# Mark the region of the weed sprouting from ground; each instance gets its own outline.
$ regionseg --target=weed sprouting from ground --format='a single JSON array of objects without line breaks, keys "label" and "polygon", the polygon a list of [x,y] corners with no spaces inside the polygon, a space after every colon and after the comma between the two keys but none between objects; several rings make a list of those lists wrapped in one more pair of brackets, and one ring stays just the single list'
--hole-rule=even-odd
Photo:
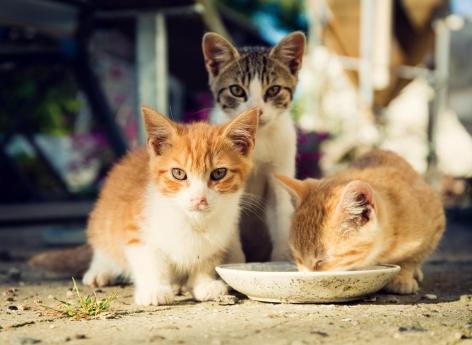
[{"label": "weed sprouting from ground", "polygon": [[77,301],[65,301],[55,298],[53,298],[61,304],[58,308],[52,308],[44,305],[49,310],[64,316],[78,320],[85,319],[96,318],[101,314],[109,311],[111,303],[116,297],[115,295],[107,296],[99,299],[94,290],[93,295],[82,295],[79,290],[76,282],[74,278],[72,278],[73,286],[73,290],[75,293]]}]

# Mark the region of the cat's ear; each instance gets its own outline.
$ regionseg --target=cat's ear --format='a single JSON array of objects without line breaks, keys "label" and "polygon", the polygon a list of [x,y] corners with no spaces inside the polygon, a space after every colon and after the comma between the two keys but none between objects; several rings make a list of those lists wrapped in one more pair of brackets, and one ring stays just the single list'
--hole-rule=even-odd
[{"label": "cat's ear", "polygon": [[242,113],[236,117],[229,123],[224,127],[223,135],[230,139],[235,147],[242,153],[240,154],[247,156],[254,149],[260,111],[258,108],[252,108]]},{"label": "cat's ear", "polygon": [[282,175],[274,175],[280,183],[289,193],[291,197],[292,203],[296,209],[306,197],[309,193],[310,187],[308,180],[300,180],[286,176]]},{"label": "cat's ear", "polygon": [[162,114],[148,107],[141,107],[145,128],[147,136],[147,142],[148,150],[157,155],[161,155],[171,144],[172,137],[176,134],[176,129],[175,125],[169,118]]},{"label": "cat's ear", "polygon": [[224,38],[218,34],[210,32],[204,35],[202,41],[202,46],[205,63],[207,69],[211,76],[216,77],[225,66],[236,59],[239,58],[239,54],[236,48]]},{"label": "cat's ear", "polygon": [[346,185],[341,193],[340,201],[337,206],[336,212],[341,216],[344,222],[348,222],[356,227],[361,227],[371,220],[374,215],[376,210],[376,206],[373,189],[368,183],[358,180],[354,180]]},{"label": "cat's ear", "polygon": [[288,67],[292,74],[296,75],[299,70],[301,66],[303,56],[305,48],[306,40],[305,36],[303,32],[298,31],[290,34],[283,38],[276,46],[271,49],[269,56],[280,61]]}]

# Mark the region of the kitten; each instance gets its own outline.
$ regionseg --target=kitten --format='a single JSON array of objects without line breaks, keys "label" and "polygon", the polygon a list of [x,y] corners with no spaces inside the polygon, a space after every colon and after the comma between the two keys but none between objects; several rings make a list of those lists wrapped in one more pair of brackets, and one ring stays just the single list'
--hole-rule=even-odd
[{"label": "kitten", "polygon": [[413,293],[417,291],[423,278],[421,267],[422,262],[436,247],[445,229],[445,216],[440,198],[421,178],[405,160],[392,152],[381,150],[374,150],[355,161],[350,168],[333,176],[318,180],[312,179],[301,181],[283,176],[278,176],[279,181],[291,192],[296,208],[292,220],[292,226],[290,234],[290,247],[299,270],[310,271],[321,271],[339,269],[346,269],[384,263],[399,264],[402,271],[386,286],[389,291],[402,294]]},{"label": "kitten", "polygon": [[254,108],[236,117],[228,124],[216,126],[205,123],[197,123],[186,125],[174,123],[164,116],[148,108],[143,108],[144,121],[148,138],[147,147],[132,151],[120,162],[114,166],[107,178],[96,205],[90,216],[87,230],[88,240],[93,249],[93,260],[83,279],[84,284],[92,286],[110,285],[118,275],[130,276],[135,285],[134,301],[139,305],[155,305],[171,303],[175,297],[172,285],[184,279],[196,300],[203,301],[213,299],[227,292],[227,286],[220,280],[215,279],[214,267],[223,262],[244,262],[245,258],[240,245],[238,227],[239,205],[246,181],[252,167],[252,158],[259,113]]},{"label": "kitten", "polygon": [[289,220],[293,210],[288,193],[273,179],[273,174],[291,176],[295,175],[296,135],[295,128],[289,111],[297,81],[305,46],[305,35],[300,32],[294,32],[286,37],[273,48],[253,47],[236,48],[218,34],[212,33],[205,34],[202,44],[204,57],[209,76],[209,82],[217,107],[211,122],[220,123],[232,118],[241,111],[256,106],[262,110],[260,118],[254,157],[254,169],[249,178],[245,193],[250,198],[245,200],[253,207],[254,199],[264,204],[265,222],[258,222],[257,213],[252,210],[253,214],[243,213],[241,223],[241,236],[248,261],[264,261],[270,258],[270,243],[267,239],[265,227],[269,229],[273,247],[271,256],[272,260],[283,260],[291,257],[288,245]]}]

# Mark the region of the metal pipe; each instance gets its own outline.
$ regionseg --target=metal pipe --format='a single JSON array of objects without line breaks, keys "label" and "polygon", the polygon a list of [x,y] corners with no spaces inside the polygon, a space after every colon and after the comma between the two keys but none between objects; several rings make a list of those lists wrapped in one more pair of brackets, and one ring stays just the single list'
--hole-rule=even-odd
[{"label": "metal pipe", "polygon": [[361,60],[359,74],[359,85],[360,93],[367,107],[371,107],[373,103],[373,83],[372,72],[373,50],[373,43],[372,36],[374,28],[374,12],[375,0],[361,0],[361,19],[360,24],[361,28],[360,53]]}]

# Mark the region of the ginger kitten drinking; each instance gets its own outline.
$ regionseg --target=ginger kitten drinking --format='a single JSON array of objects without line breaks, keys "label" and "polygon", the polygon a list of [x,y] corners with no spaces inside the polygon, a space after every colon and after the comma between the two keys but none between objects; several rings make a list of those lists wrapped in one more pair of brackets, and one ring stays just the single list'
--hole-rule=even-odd
[{"label": "ginger kitten drinking", "polygon": [[220,280],[215,279],[214,267],[223,262],[245,262],[239,239],[238,224],[240,210],[239,203],[248,176],[252,167],[252,157],[258,120],[258,111],[254,109],[237,116],[228,124],[216,126],[205,123],[177,124],[148,108],[143,108],[144,120],[148,138],[147,147],[132,151],[110,171],[95,207],[90,216],[87,230],[88,240],[93,249],[93,257],[90,267],[82,279],[85,284],[93,286],[109,285],[119,275],[129,276],[135,283],[134,299],[137,304],[154,305],[171,303],[174,298],[173,285],[185,280],[196,301],[203,301],[213,299],[227,291],[226,285]]},{"label": "ginger kitten drinking", "polygon": [[350,168],[333,176],[318,180],[310,179],[302,181],[283,176],[278,176],[279,181],[291,192],[296,208],[292,220],[290,236],[290,245],[293,257],[300,270],[319,271],[360,267],[382,263],[399,264],[402,271],[386,286],[389,291],[402,294],[416,293],[423,278],[421,266],[426,257],[432,253],[441,238],[445,228],[445,219],[443,207],[439,197],[422,179],[404,159],[390,151],[374,150],[353,162]]},{"label": "ginger kitten drinking", "polygon": [[[273,47],[247,47],[237,48],[218,34],[210,33],[205,34],[202,44],[204,57],[209,77],[209,84],[214,97],[216,106],[212,122],[220,123],[232,118],[240,112],[255,106],[261,109],[261,113],[254,157],[254,169],[249,178],[245,192],[245,203],[258,203],[257,211],[250,207],[243,212],[240,226],[244,250],[249,261],[282,260],[289,258],[290,254],[288,246],[289,220],[293,210],[288,193],[273,179],[273,174],[295,176],[296,140],[295,128],[290,112],[290,107],[298,80],[298,73],[301,65],[305,47],[305,35],[301,32],[295,32],[288,35]],[[272,253],[270,246],[272,241]]]}]

